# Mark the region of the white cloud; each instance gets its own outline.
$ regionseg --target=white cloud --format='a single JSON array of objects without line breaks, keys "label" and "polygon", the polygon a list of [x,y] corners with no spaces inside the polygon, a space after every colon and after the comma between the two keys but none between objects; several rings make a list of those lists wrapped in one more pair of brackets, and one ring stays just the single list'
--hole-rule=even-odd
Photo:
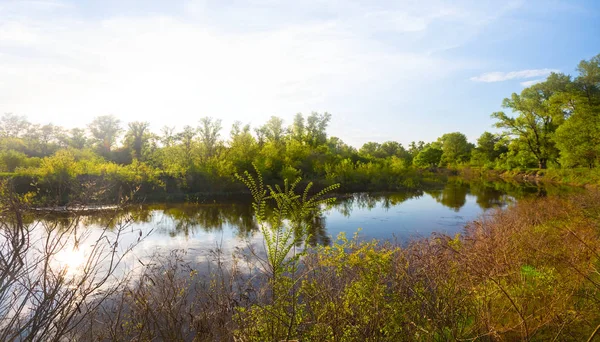
[{"label": "white cloud", "polygon": [[492,82],[498,82],[516,79],[524,79],[543,76],[546,76],[553,72],[560,72],[556,69],[550,69],[546,68],[544,69],[531,69],[518,71],[504,72],[491,72],[485,73],[475,77],[470,77],[470,81],[491,83]]},{"label": "white cloud", "polygon": [[524,87],[529,87],[535,84],[540,83],[545,81],[545,79],[534,79],[536,80],[532,80],[521,82],[520,81],[520,85]]},{"label": "white cloud", "polygon": [[120,116],[123,121],[149,120],[155,130],[165,124],[194,124],[200,117],[208,115],[223,118],[225,124],[239,119],[262,124],[270,115],[291,116],[298,111],[327,110],[334,113],[333,134],[346,135],[341,131],[349,121],[343,116],[361,113],[361,120],[370,120],[363,115],[400,94],[407,99],[430,84],[465,67],[466,63],[458,59],[443,58],[434,52],[445,46],[458,47],[497,16],[498,8],[474,8],[464,4],[442,5],[435,0],[398,3],[319,0],[280,3],[275,1],[215,2],[204,0],[181,2],[181,13],[169,12],[161,15],[142,13],[85,18],[80,3],[66,5],[53,1],[29,1],[29,6],[52,9],[51,15],[27,15],[31,12],[12,7],[6,21],[0,23],[0,111],[27,115],[33,121],[49,121],[68,126],[83,126],[95,116],[111,113]]}]

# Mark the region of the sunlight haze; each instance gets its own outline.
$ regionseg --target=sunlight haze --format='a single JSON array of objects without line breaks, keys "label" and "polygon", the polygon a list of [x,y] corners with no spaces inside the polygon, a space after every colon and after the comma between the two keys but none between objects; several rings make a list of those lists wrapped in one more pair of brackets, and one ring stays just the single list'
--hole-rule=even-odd
[{"label": "sunlight haze", "polygon": [[500,110],[503,97],[545,79],[552,70],[573,74],[575,65],[582,59],[595,55],[600,44],[598,4],[591,1],[369,1],[208,1],[76,1],[58,0],[20,1],[2,0],[0,4],[0,112],[27,116],[33,122],[58,124],[67,127],[83,127],[99,115],[113,114],[125,122],[139,120],[149,121],[154,132],[164,125],[196,125],[200,117],[209,116],[223,119],[224,137],[233,121],[239,120],[257,127],[276,114],[290,124],[295,113],[328,112],[333,114],[329,132],[354,146],[370,141],[396,140],[406,145],[413,140],[432,141],[444,133],[461,130],[473,142],[483,130],[492,130],[491,112]]}]

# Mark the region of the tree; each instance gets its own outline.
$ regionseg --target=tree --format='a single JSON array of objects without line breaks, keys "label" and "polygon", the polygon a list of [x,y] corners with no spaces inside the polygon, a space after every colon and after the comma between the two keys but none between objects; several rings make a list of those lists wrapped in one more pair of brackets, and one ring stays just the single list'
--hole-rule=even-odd
[{"label": "tree", "polygon": [[306,140],[309,145],[314,147],[320,145],[325,144],[327,140],[327,136],[326,131],[328,125],[331,119],[331,114],[326,112],[322,114],[317,113],[313,111],[308,117],[306,121]]},{"label": "tree", "polygon": [[441,162],[445,164],[452,164],[463,163],[469,160],[471,150],[473,146],[467,140],[466,136],[459,132],[455,132],[451,133],[448,133],[439,138],[438,141],[441,145],[441,148],[443,152],[441,159]]},{"label": "tree", "polygon": [[409,147],[408,151],[413,158],[417,156],[416,155],[425,148],[425,143],[422,141],[416,142],[412,141],[409,145]]},{"label": "tree", "polygon": [[477,140],[477,146],[472,151],[472,162],[478,162],[482,164],[490,163],[496,161],[502,154],[507,152],[508,148],[504,142],[502,136],[488,132],[484,132]]},{"label": "tree", "polygon": [[94,119],[88,126],[93,138],[95,139],[97,145],[103,154],[106,156],[111,152],[112,148],[115,144],[118,137],[122,131],[120,124],[120,120],[111,115],[106,115],[104,116],[100,116]]},{"label": "tree", "polygon": [[192,161],[192,156],[195,138],[197,134],[197,130],[187,124],[183,129],[183,131],[177,134],[177,138],[182,144],[184,154],[184,158],[187,165],[191,165]]},{"label": "tree", "polygon": [[85,130],[80,128],[74,128],[70,130],[68,140],[68,145],[71,147],[78,149],[82,149],[86,147],[87,145],[88,139],[86,135]]},{"label": "tree", "polygon": [[234,166],[237,170],[247,170],[252,167],[252,163],[258,151],[258,146],[256,140],[250,132],[250,126],[246,125],[242,126],[242,122],[236,121],[232,126],[230,137],[228,156],[233,162]]},{"label": "tree", "polygon": [[160,137],[160,141],[164,147],[170,147],[174,144],[177,139],[176,135],[174,134],[175,128],[174,126],[164,126],[161,130],[162,136]]},{"label": "tree", "polygon": [[290,130],[291,132],[292,139],[294,139],[300,142],[304,142],[305,140],[305,136],[306,132],[305,127],[305,121],[303,116],[301,113],[297,113],[294,118],[293,124]]},{"label": "tree", "polygon": [[569,167],[585,166],[590,168],[600,165],[600,54],[589,61],[581,61],[578,68],[579,74],[570,88],[559,96],[555,96],[554,102],[558,104],[567,115],[564,123],[557,128],[554,139],[561,153],[560,160],[563,165]]},{"label": "tree", "polygon": [[205,117],[200,120],[200,125],[198,129],[198,133],[200,141],[204,150],[204,156],[208,158],[212,157],[214,155],[217,142],[222,128],[220,119],[214,119],[210,117]]},{"label": "tree", "polygon": [[359,149],[359,153],[361,156],[375,158],[382,158],[383,156],[380,150],[381,146],[379,143],[375,142],[367,142],[363,144],[363,146]]},{"label": "tree", "polygon": [[267,142],[272,142],[276,144],[281,144],[283,141],[283,139],[287,133],[287,131],[284,127],[284,122],[280,117],[272,116],[261,128],[256,131],[259,136],[259,143],[263,138]]},{"label": "tree", "polygon": [[442,157],[443,152],[442,149],[435,146],[429,146],[421,150],[413,160],[413,164],[418,167],[424,168],[437,166],[440,162]]},{"label": "tree", "polygon": [[25,116],[21,116],[10,113],[5,113],[0,119],[0,136],[7,138],[15,138],[19,137],[26,132],[30,124],[27,120]]},{"label": "tree", "polygon": [[129,129],[126,134],[126,140],[128,145],[132,150],[134,159],[142,160],[142,155],[144,147],[147,145],[149,138],[148,129],[150,125],[148,122],[135,121],[128,124]]},{"label": "tree", "polygon": [[534,155],[538,162],[538,168],[546,169],[548,161],[557,160],[558,152],[553,139],[554,133],[559,124],[563,122],[565,114],[560,106],[558,106],[551,100],[553,95],[563,92],[571,82],[568,75],[552,73],[546,81],[524,89],[520,95],[513,93],[511,98],[504,98],[503,107],[511,109],[517,116],[512,118],[503,112],[492,113],[492,117],[497,120],[496,127],[505,129],[508,135],[514,136],[520,144],[521,148],[525,148]]}]

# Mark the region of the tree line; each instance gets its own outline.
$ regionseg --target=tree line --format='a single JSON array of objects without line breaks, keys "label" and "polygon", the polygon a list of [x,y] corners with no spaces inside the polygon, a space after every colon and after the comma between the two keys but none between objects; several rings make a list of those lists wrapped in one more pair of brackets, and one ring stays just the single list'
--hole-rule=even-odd
[{"label": "tree line", "polygon": [[268,180],[291,180],[300,176],[332,184],[340,183],[351,189],[391,189],[418,185],[423,177],[419,170],[443,167],[482,167],[490,169],[509,170],[531,168],[597,168],[600,161],[600,55],[579,63],[576,77],[554,72],[544,81],[523,89],[520,94],[514,93],[502,102],[502,106],[513,113],[498,112],[491,114],[500,133],[483,132],[474,145],[462,132],[446,133],[433,142],[412,142],[407,147],[396,141],[368,142],[357,149],[326,133],[332,117],[329,113],[296,114],[289,126],[281,118],[274,116],[261,126],[255,128],[238,121],[232,125],[227,138],[224,134],[221,119],[202,117],[195,126],[187,125],[177,132],[174,127],[165,126],[158,132],[151,131],[149,122],[136,121],[125,124],[118,118],[111,115],[97,117],[84,128],[67,129],[51,124],[41,125],[29,122],[26,117],[8,113],[0,117],[0,171],[10,175],[28,175],[37,179],[52,178],[49,183],[75,179],[82,175],[114,175],[120,179],[152,181],[159,185],[171,181],[186,192],[205,191],[225,188],[233,181],[233,174],[251,169],[254,163]]}]

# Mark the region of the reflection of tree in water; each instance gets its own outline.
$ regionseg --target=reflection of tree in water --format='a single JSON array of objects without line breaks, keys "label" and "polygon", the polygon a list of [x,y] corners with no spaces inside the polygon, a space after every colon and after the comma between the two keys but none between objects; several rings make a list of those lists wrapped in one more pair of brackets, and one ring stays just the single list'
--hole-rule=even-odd
[{"label": "reflection of tree in water", "polygon": [[131,213],[130,209],[127,210],[118,210],[100,211],[92,213],[78,214],[58,212],[52,213],[46,213],[41,215],[31,214],[26,216],[33,218],[37,221],[43,222],[54,225],[62,229],[67,229],[74,226],[74,220],[77,220],[77,226],[95,226],[103,228],[113,229],[119,226],[125,222],[139,222],[144,219],[148,220],[152,218],[147,215],[136,216]]},{"label": "reflection of tree in water", "polygon": [[484,209],[488,209],[496,207],[503,207],[508,202],[507,196],[504,192],[493,187],[483,182],[474,182],[470,184],[470,193],[476,197],[476,202],[480,208]]},{"label": "reflection of tree in water", "polygon": [[338,200],[334,205],[334,208],[339,212],[346,217],[350,217],[354,208],[365,209],[370,210],[374,208],[379,204],[385,209],[389,209],[402,203],[409,199],[421,197],[423,193],[422,191],[412,191],[408,192],[384,193],[377,193],[373,194],[367,193],[356,193]]},{"label": "reflection of tree in water", "polygon": [[331,241],[327,233],[326,224],[326,218],[322,212],[314,212],[306,218],[306,223],[308,227],[309,240],[308,241],[311,246],[320,245],[330,245]]},{"label": "reflection of tree in water", "polygon": [[447,182],[443,190],[433,190],[425,191],[439,203],[457,212],[467,203],[467,195],[469,192],[469,185],[457,182]]},{"label": "reflection of tree in water", "polygon": [[254,219],[251,206],[246,204],[224,205],[197,205],[183,204],[166,207],[161,212],[174,223],[168,224],[165,228],[169,235],[174,236],[181,235],[188,236],[196,232],[201,231],[208,232],[221,231],[225,225],[237,229],[238,236],[242,237],[246,237],[253,231],[257,231],[257,225]]}]

